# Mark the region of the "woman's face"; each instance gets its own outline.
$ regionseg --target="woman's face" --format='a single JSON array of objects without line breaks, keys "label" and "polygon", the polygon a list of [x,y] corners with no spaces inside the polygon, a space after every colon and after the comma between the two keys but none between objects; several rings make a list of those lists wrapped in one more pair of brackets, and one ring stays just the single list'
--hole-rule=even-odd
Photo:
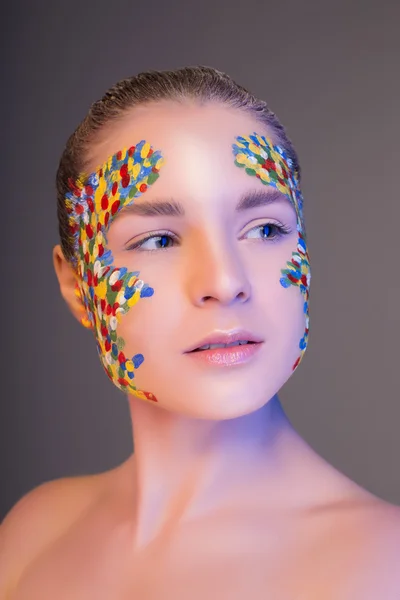
[{"label": "woman's face", "polygon": [[[260,408],[282,387],[300,362],[306,346],[308,330],[307,300],[310,275],[306,251],[301,254],[301,281],[289,275],[297,269],[291,262],[293,253],[299,264],[298,244],[303,233],[301,212],[283,191],[267,184],[238,163],[242,159],[232,151],[238,136],[263,135],[274,145],[280,141],[248,114],[216,104],[202,106],[163,102],[137,108],[102,133],[102,138],[90,151],[88,170],[93,172],[119,151],[138,145],[143,140],[151,146],[150,154],[145,148],[140,166],[122,183],[127,170],[111,172],[108,188],[95,198],[92,229],[103,232],[97,240],[96,253],[108,257],[108,262],[99,263],[90,251],[80,273],[86,280],[81,289],[88,307],[98,306],[90,317],[94,322],[99,352],[110,377],[122,390],[170,410],[201,418],[226,419],[246,414]],[[211,334],[244,329],[262,341],[250,361],[224,366],[213,364],[188,351]],[[129,198],[133,178],[152,154],[155,177]],[[144,210],[147,206],[164,202],[180,205],[180,215]],[[274,201],[236,211],[239,201],[260,194]],[[89,223],[79,232],[81,248],[87,249]],[[112,210],[113,195],[118,185],[125,195]],[[256,164],[254,148],[251,144],[246,157]],[[91,271],[91,287],[87,284],[87,269]],[[110,267],[104,275],[105,264]],[[105,209],[109,214],[105,223]]]}]

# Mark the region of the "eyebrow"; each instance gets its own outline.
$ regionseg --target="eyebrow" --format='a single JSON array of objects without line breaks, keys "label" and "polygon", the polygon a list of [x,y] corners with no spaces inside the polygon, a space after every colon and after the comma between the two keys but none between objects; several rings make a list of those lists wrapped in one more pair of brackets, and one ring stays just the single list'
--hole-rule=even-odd
[{"label": "eyebrow", "polygon": [[[181,203],[172,199],[168,200],[154,199],[156,200],[137,203],[133,203],[121,209],[118,214],[132,214],[140,216],[149,216],[149,217],[162,215],[164,216],[185,217],[185,210]],[[235,212],[240,213],[250,209],[267,206],[278,203],[289,202],[288,198],[282,193],[275,189],[267,191],[261,190],[256,190],[243,194],[236,205]]]}]

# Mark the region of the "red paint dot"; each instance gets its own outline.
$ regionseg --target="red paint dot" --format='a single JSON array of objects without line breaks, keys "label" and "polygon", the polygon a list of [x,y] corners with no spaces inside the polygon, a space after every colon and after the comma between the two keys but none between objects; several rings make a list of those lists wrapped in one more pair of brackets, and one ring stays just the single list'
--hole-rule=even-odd
[{"label": "red paint dot", "polygon": [[123,178],[127,176],[128,174],[128,167],[126,163],[125,163],[121,166],[120,171],[120,176]]},{"label": "red paint dot", "polygon": [[120,291],[121,288],[123,283],[123,280],[118,280],[115,284],[111,286],[112,291]]},{"label": "red paint dot", "polygon": [[264,168],[268,170],[272,170],[276,171],[276,167],[274,161],[270,158],[268,158],[262,166]]},{"label": "red paint dot", "polygon": [[123,188],[129,187],[128,186],[130,182],[130,175],[127,175],[121,179],[121,184]]},{"label": "red paint dot", "polygon": [[144,184],[141,184],[139,188],[140,192],[144,192],[146,191],[148,186],[147,185],[143,183]]},{"label": "red paint dot", "polygon": [[87,269],[87,281],[90,288],[92,285],[93,278],[92,273],[90,269]]},{"label": "red paint dot", "polygon": [[99,244],[98,249],[98,256],[101,257],[104,253],[104,248],[102,244]]},{"label": "red paint dot", "polygon": [[86,185],[85,187],[85,191],[88,196],[92,196],[93,195],[93,191],[94,191],[92,186],[90,185]]},{"label": "red paint dot", "polygon": [[133,154],[135,150],[135,146],[131,146],[128,151],[128,155],[131,157]]},{"label": "red paint dot", "polygon": [[118,188],[118,183],[116,182],[114,182],[112,188],[112,194],[114,197],[117,192]]},{"label": "red paint dot", "polygon": [[121,160],[122,156],[122,151],[118,151],[116,156],[117,160]]},{"label": "red paint dot", "polygon": [[104,312],[106,304],[106,300],[105,299],[101,299],[101,310]]},{"label": "red paint dot", "polygon": [[123,353],[124,352],[120,352],[118,356],[118,360],[120,364],[125,363],[126,361],[126,359]]},{"label": "red paint dot", "polygon": [[108,208],[108,198],[107,194],[104,194],[101,200],[101,206],[103,210],[107,210]]},{"label": "red paint dot", "polygon": [[123,386],[125,387],[129,385],[129,382],[122,378],[118,378],[118,383]]},{"label": "red paint dot", "polygon": [[296,368],[300,361],[300,357],[298,357],[293,366],[292,369],[293,371]]},{"label": "red paint dot", "polygon": [[93,214],[94,211],[94,204],[91,198],[88,198],[87,201],[89,209]]},{"label": "red paint dot", "polygon": [[111,207],[111,213],[113,216],[117,212],[120,205],[120,201],[118,200],[114,202]]},{"label": "red paint dot", "polygon": [[153,149],[150,148],[147,156],[150,157],[153,153],[154,152]]},{"label": "red paint dot", "polygon": [[75,212],[79,215],[81,215],[84,211],[84,209],[82,205],[78,203],[79,204],[76,204],[75,208]]},{"label": "red paint dot", "polygon": [[110,215],[108,211],[105,215],[105,226],[107,227],[109,220]]},{"label": "red paint dot", "polygon": [[86,233],[90,240],[93,236],[93,230],[91,224],[87,224],[85,230],[86,228]]},{"label": "red paint dot", "polygon": [[155,402],[158,402],[155,396],[153,396],[155,395],[149,392],[145,392],[145,391],[143,392],[146,398]]}]

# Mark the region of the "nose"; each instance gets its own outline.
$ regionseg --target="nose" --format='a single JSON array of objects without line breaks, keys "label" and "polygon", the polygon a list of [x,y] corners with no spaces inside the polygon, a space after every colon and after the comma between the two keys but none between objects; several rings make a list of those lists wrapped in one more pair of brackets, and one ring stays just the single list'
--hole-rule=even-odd
[{"label": "nose", "polygon": [[188,296],[193,304],[200,307],[213,301],[227,306],[235,302],[244,303],[248,301],[251,295],[251,288],[249,280],[238,250],[233,243],[217,241],[213,242],[208,235],[202,242],[192,249],[190,258],[185,266]]}]

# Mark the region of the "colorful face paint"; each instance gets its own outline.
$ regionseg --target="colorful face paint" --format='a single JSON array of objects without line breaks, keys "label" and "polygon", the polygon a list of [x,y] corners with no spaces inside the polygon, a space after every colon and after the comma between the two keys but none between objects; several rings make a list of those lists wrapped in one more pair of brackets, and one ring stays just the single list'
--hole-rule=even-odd
[{"label": "colorful face paint", "polygon": [[253,133],[252,135],[236,137],[236,143],[232,145],[236,165],[245,169],[246,173],[252,176],[256,176],[263,184],[272,186],[276,188],[287,197],[295,209],[297,216],[297,225],[298,237],[297,250],[292,253],[291,259],[281,271],[283,276],[280,280],[281,285],[286,288],[292,285],[298,286],[304,298],[305,332],[299,343],[300,354],[292,368],[293,372],[298,366],[302,359],[308,343],[309,327],[309,291],[311,275],[308,252],[306,246],[306,238],[303,211],[303,201],[298,178],[293,166],[293,162],[282,147],[275,145],[268,138]]},{"label": "colorful face paint", "polygon": [[142,298],[153,296],[154,290],[139,278],[139,272],[128,272],[127,268],[114,266],[114,258],[107,246],[107,231],[116,215],[146,191],[159,178],[159,171],[164,161],[159,151],[154,151],[148,143],[142,140],[139,144],[123,150],[108,159],[106,163],[95,172],[87,176],[82,174],[76,182],[69,181],[71,191],[66,198],[66,204],[69,215],[70,231],[75,252],[74,265],[77,271],[79,291],[87,313],[87,317],[95,332],[99,356],[110,380],[122,391],[131,393],[145,400],[157,401],[153,394],[139,389],[133,384],[136,369],[142,364],[144,358],[141,353],[127,359],[124,353],[124,340],[117,336],[117,327],[123,315]]}]

